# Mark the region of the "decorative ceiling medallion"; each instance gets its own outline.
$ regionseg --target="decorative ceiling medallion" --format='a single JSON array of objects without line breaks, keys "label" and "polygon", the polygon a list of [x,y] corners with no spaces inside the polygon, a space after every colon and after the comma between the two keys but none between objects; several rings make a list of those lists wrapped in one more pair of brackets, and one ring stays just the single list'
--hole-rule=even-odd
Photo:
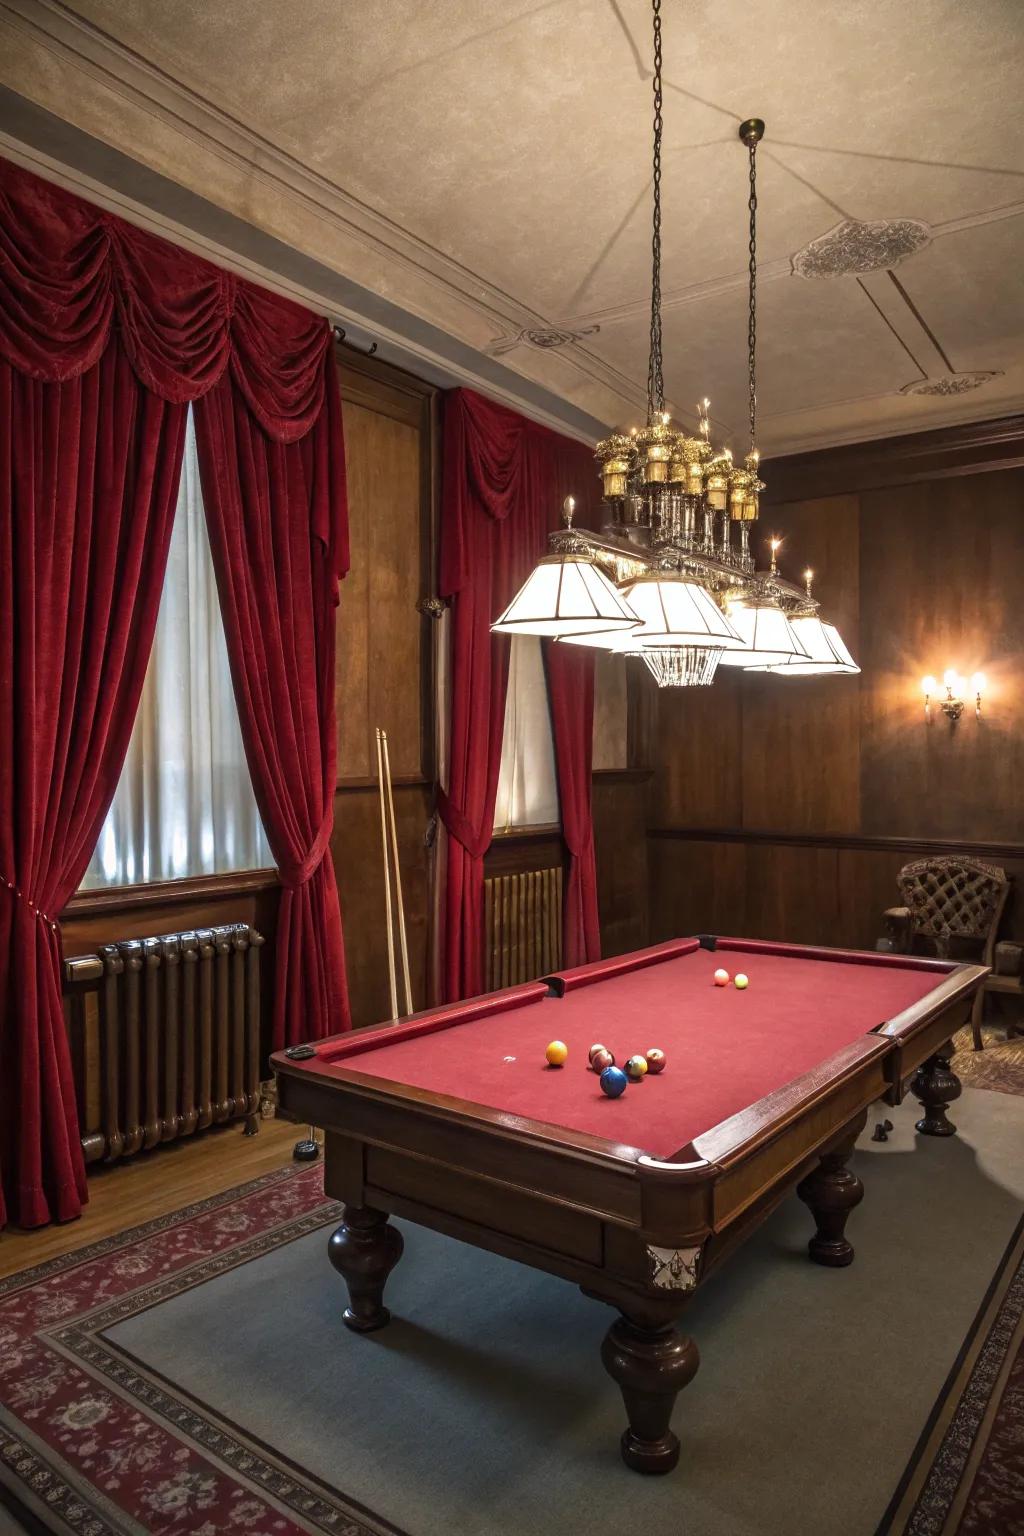
[{"label": "decorative ceiling medallion", "polygon": [[944,376],[916,381],[902,387],[899,392],[903,395],[948,397],[961,395],[981,387],[996,377],[1002,376],[1002,370],[958,372]]},{"label": "decorative ceiling medallion", "polygon": [[491,355],[498,356],[510,351],[521,345],[527,345],[541,349],[550,349],[562,347],[579,341],[585,337],[596,334],[600,331],[600,324],[596,324],[577,330],[554,326],[524,328],[512,336],[496,340],[489,348]]},{"label": "decorative ceiling medallion", "polygon": [[809,279],[822,279],[855,274],[863,274],[895,266],[931,243],[931,227],[920,221],[909,219],[869,221],[846,220],[811,242],[791,257],[793,274]]}]

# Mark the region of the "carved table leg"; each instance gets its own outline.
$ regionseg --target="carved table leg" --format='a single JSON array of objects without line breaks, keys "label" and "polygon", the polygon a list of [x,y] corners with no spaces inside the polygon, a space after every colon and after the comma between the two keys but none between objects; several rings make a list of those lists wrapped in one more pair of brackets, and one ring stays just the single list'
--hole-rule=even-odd
[{"label": "carved table leg", "polygon": [[949,1065],[953,1052],[953,1046],[951,1041],[924,1062],[911,1078],[910,1088],[926,1113],[916,1123],[916,1130],[924,1135],[949,1136],[955,1134],[957,1128],[946,1116],[946,1108],[961,1095],[962,1084]]},{"label": "carved table leg", "polygon": [[366,1332],[381,1328],[390,1321],[390,1313],[383,1303],[384,1287],[388,1276],[402,1255],[404,1242],[398,1229],[390,1225],[386,1213],[371,1207],[345,1206],[341,1225],[330,1238],[328,1248],[330,1261],[347,1283],[350,1305],[345,1311],[343,1320],[353,1331]]},{"label": "carved table leg", "polygon": [[645,1473],[667,1473],[677,1465],[680,1443],[669,1427],[676,1395],[693,1378],[700,1362],[695,1341],[677,1330],[675,1323],[622,1315],[611,1325],[601,1347],[603,1365],[621,1389],[629,1423],[621,1438],[622,1458],[629,1467]]},{"label": "carved table leg", "polygon": [[809,1208],[816,1221],[816,1232],[807,1245],[810,1256],[815,1262],[832,1267],[843,1267],[850,1264],[854,1257],[854,1250],[843,1234],[849,1214],[863,1198],[864,1188],[858,1176],[846,1166],[866,1118],[860,1117],[856,1126],[841,1142],[823,1154],[817,1167],[801,1181],[797,1188],[797,1195]]}]

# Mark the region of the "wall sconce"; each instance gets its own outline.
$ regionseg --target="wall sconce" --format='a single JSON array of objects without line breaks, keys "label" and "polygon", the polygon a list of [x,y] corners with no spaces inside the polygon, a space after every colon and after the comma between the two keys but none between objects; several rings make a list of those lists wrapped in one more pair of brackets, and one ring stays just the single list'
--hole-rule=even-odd
[{"label": "wall sconce", "polygon": [[[939,705],[951,724],[955,724],[960,718],[965,707],[965,695],[969,692],[974,695],[976,720],[981,718],[982,698],[986,685],[984,674],[975,672],[969,683],[952,668],[944,672],[943,682],[945,697],[939,699]],[[926,676],[922,682],[926,723],[931,723],[931,708],[933,696],[938,692],[939,686],[933,676]]]}]

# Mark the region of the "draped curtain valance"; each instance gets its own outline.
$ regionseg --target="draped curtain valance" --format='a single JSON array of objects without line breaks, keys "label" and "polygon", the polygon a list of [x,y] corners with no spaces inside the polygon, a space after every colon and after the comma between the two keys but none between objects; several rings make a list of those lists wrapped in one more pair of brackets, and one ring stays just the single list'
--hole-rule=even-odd
[{"label": "draped curtain valance", "polygon": [[289,443],[308,434],[321,413],[325,388],[325,365],[332,348],[328,321],[117,217],[5,161],[0,161],[0,351],[21,373],[46,382],[63,382],[92,368],[108,346],[115,325],[136,376],[150,392],[173,404],[203,397],[229,368],[250,410],[270,438]]}]

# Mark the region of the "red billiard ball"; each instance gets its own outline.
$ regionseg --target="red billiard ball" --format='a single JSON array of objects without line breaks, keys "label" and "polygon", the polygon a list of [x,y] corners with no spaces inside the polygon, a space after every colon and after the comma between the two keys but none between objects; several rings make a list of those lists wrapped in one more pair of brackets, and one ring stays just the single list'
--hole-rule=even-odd
[{"label": "red billiard ball", "polygon": [[615,1058],[612,1052],[602,1046],[591,1058],[590,1065],[593,1071],[599,1075],[608,1068],[615,1065]]},{"label": "red billiard ball", "polygon": [[591,1045],[588,1052],[588,1062],[592,1065],[595,1057],[599,1052],[604,1052],[607,1048],[602,1044],[596,1043]]},{"label": "red billiard ball", "polygon": [[664,1070],[666,1063],[665,1053],[660,1048],[652,1048],[646,1052],[646,1059],[649,1073],[657,1075]]}]

